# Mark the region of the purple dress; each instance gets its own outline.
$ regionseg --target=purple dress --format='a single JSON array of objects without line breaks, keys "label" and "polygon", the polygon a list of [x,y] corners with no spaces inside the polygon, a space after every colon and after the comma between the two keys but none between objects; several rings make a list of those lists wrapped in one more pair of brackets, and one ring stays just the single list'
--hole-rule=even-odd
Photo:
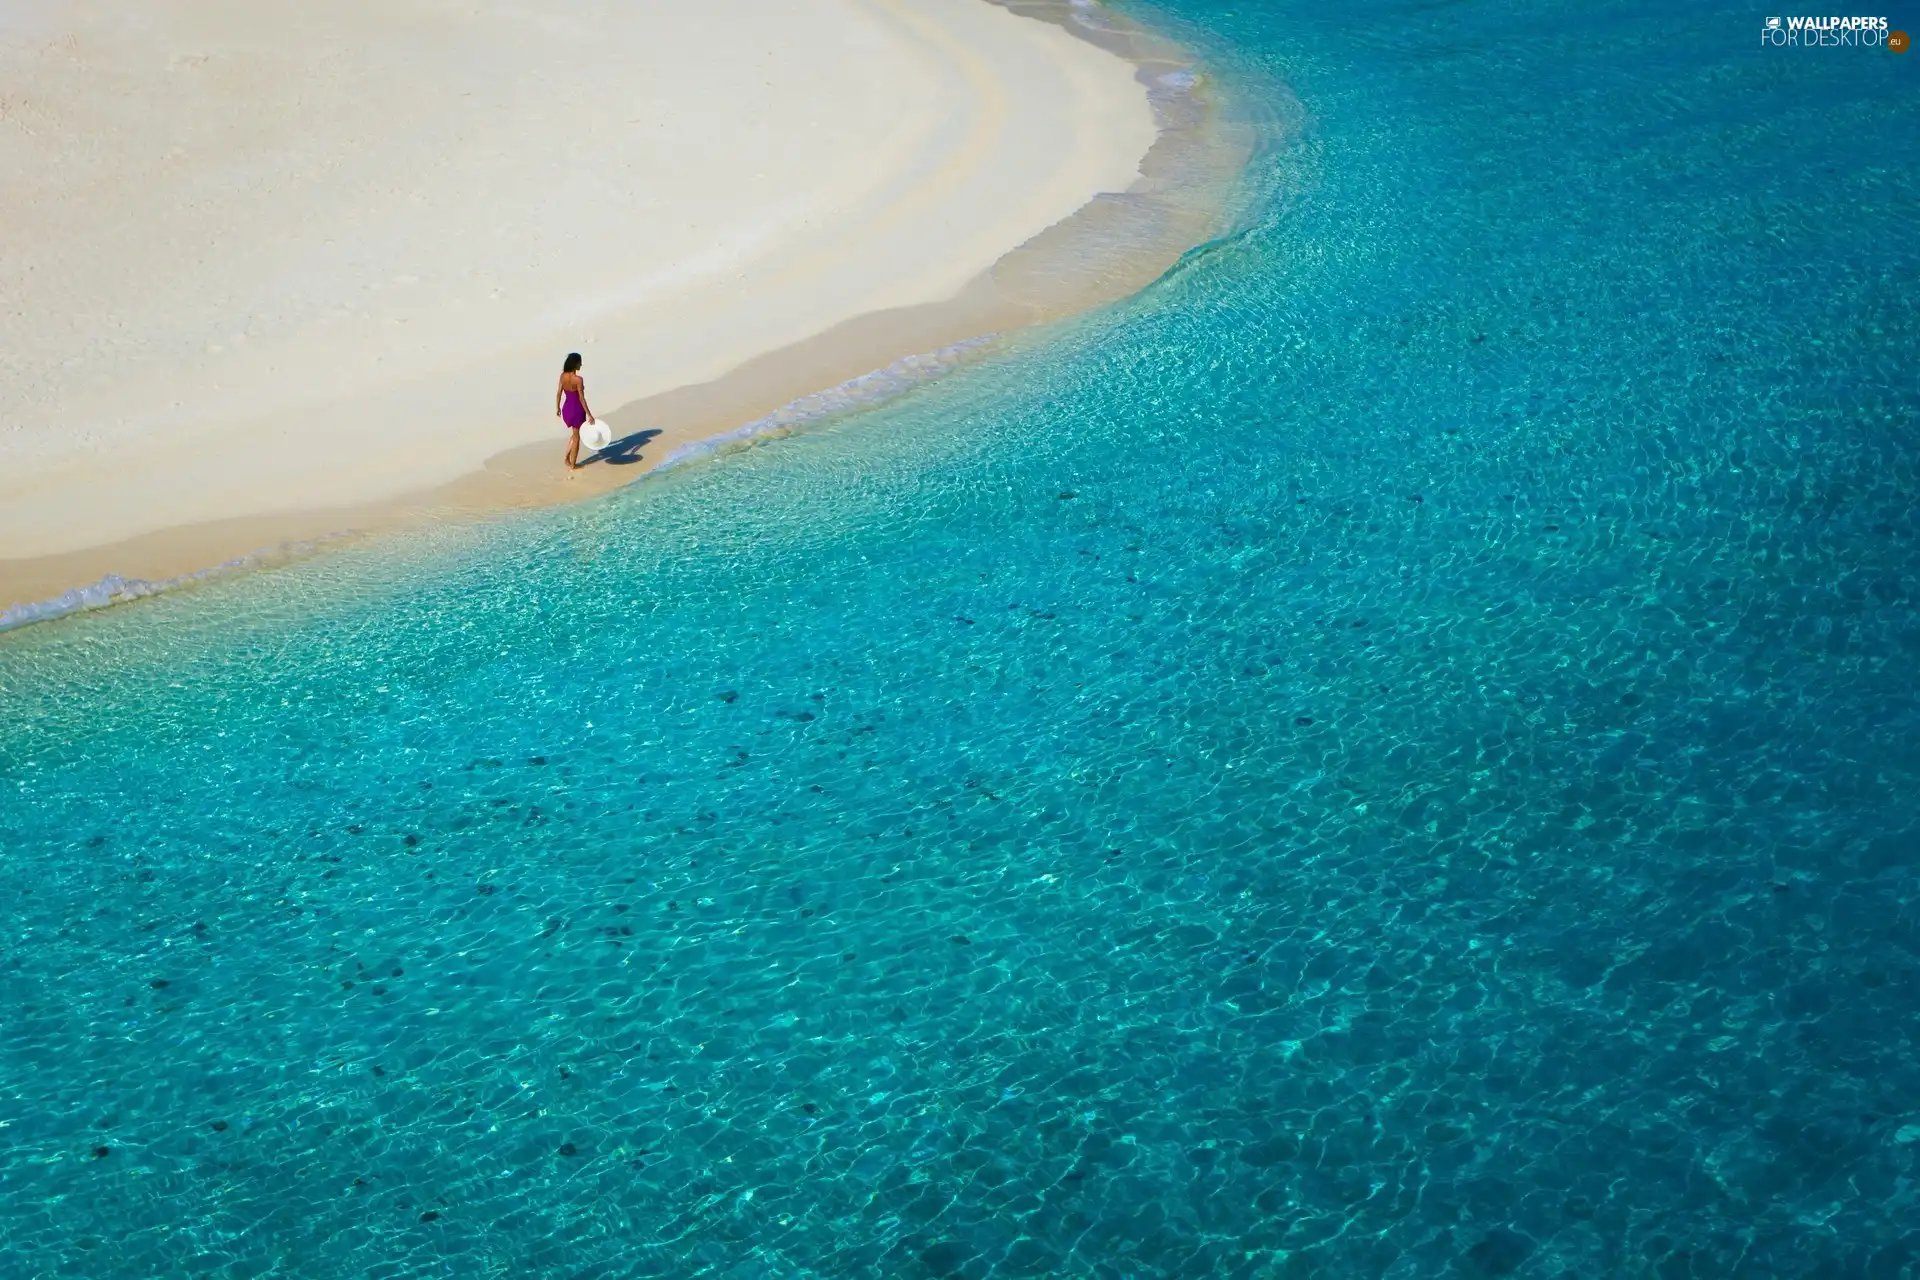
[{"label": "purple dress", "polygon": [[564,393],[561,415],[564,423],[571,430],[579,430],[586,420],[586,414],[579,392],[568,388]]}]

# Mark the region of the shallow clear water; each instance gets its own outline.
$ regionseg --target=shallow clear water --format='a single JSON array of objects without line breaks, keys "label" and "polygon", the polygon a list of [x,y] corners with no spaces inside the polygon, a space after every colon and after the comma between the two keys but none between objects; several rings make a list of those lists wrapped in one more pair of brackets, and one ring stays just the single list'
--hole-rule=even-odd
[{"label": "shallow clear water", "polygon": [[843,425],[674,473],[596,506],[321,559],[0,639],[0,1273],[24,1276],[1869,1276],[1910,1274],[1920,1256],[1920,915],[1916,915],[1920,534],[1918,183],[1901,139],[1920,137],[1920,62],[1862,50],[1763,53],[1747,11],[1486,4],[1177,5],[1166,15],[1271,120],[1290,84],[1307,128],[1257,162],[1248,224],[1137,300]]}]

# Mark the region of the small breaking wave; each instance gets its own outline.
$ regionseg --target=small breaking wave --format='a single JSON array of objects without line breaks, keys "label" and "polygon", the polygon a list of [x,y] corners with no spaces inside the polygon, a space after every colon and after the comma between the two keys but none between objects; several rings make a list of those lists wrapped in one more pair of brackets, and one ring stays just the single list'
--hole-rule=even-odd
[{"label": "small breaking wave", "polygon": [[241,555],[208,568],[158,580],[131,578],[112,573],[90,585],[72,588],[51,599],[14,605],[0,613],[0,632],[79,613],[93,611],[139,600],[249,569],[259,568],[310,552],[324,545],[353,535],[344,532]]},{"label": "small breaking wave", "polygon": [[1069,12],[1073,21],[1092,30],[1108,32],[1118,29],[1112,21],[1100,12],[1096,0],[1069,0]]},{"label": "small breaking wave", "polygon": [[845,414],[878,406],[955,369],[972,353],[996,339],[998,334],[989,334],[946,346],[931,352],[912,355],[828,389],[799,398],[765,416],[723,433],[686,443],[667,455],[654,470],[662,470],[764,437],[777,436]]}]

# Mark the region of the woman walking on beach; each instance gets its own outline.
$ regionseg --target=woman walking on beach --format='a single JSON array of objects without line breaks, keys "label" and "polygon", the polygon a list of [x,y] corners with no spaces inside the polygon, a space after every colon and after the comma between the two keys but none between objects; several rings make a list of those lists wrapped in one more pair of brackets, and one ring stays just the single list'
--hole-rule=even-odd
[{"label": "woman walking on beach", "polygon": [[566,356],[556,393],[556,414],[570,431],[570,442],[566,456],[566,464],[570,472],[578,469],[578,457],[580,446],[580,430],[583,424],[595,422],[594,417],[585,399],[584,381],[579,372],[583,363],[580,353],[571,353]]}]

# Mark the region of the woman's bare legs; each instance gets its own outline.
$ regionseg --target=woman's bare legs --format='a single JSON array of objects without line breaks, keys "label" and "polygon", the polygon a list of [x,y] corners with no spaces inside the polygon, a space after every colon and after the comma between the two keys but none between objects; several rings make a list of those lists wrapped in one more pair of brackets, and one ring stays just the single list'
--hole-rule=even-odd
[{"label": "woman's bare legs", "polygon": [[570,442],[566,457],[566,464],[570,472],[578,469],[577,461],[580,448],[580,433],[578,427],[570,430]]}]

